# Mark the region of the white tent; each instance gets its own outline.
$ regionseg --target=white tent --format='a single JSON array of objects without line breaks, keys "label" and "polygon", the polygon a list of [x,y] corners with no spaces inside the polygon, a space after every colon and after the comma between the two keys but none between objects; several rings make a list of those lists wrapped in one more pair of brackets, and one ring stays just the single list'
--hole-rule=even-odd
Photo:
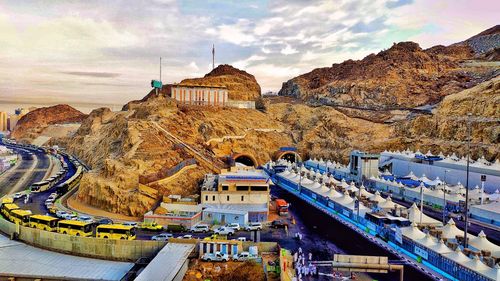
[{"label": "white tent", "polygon": [[315,191],[317,192],[316,193],[323,195],[328,194],[330,190],[325,184],[322,184],[320,189]]},{"label": "white tent", "polygon": [[499,189],[496,189],[495,193],[491,194],[490,196],[490,200],[493,201],[499,201],[500,197],[500,193]]},{"label": "white tent", "polygon": [[442,223],[424,214],[422,214],[416,204],[414,203],[408,210],[408,219],[412,222],[413,222],[424,225],[442,225]]},{"label": "white tent", "polygon": [[[359,202],[359,215],[362,217],[366,216],[365,215],[370,209],[365,206],[364,206],[362,202]],[[352,201],[352,202],[344,206],[346,207],[354,212],[355,210],[357,213],[357,209],[355,207],[355,201]]]},{"label": "white tent", "polygon": [[442,227],[442,233],[441,237],[443,238],[450,239],[455,239],[457,235],[459,235],[463,236],[464,232],[456,227],[456,225],[454,221],[450,217],[450,219],[446,225]]},{"label": "white tent", "polygon": [[491,268],[487,266],[482,262],[480,261],[478,256],[474,256],[470,261],[465,263],[464,265],[474,271],[482,273],[482,274],[489,273],[489,271],[493,268]]},{"label": "white tent", "polygon": [[382,197],[380,196],[380,192],[378,191],[376,191],[374,195],[369,198],[369,200],[374,202],[381,203],[387,201]]},{"label": "white tent", "polygon": [[346,206],[354,200],[350,197],[348,192],[346,191],[345,191],[342,197],[336,198],[333,199],[333,201],[341,205]]},{"label": "white tent", "polygon": [[436,245],[431,248],[431,249],[437,253],[442,254],[449,253],[453,252],[453,250],[446,246],[443,240],[441,239]]},{"label": "white tent", "polygon": [[433,237],[428,233],[426,233],[424,238],[422,238],[414,241],[428,248],[430,248],[434,247],[438,245],[438,241],[437,243],[436,238]]},{"label": "white tent", "polygon": [[393,208],[398,207],[398,209],[402,208],[404,207],[392,201],[392,200],[389,196],[384,202],[378,203],[378,207],[382,209],[395,209]]},{"label": "white tent", "polygon": [[327,197],[331,199],[338,198],[342,197],[343,195],[342,193],[338,192],[335,188],[331,188],[328,193],[329,194],[325,194],[325,197]]},{"label": "white tent", "polygon": [[329,178],[330,184],[335,185],[339,185],[340,183],[339,181],[335,179],[331,174]]},{"label": "white tent", "polygon": [[464,255],[458,246],[455,251],[451,253],[445,254],[443,255],[446,257],[462,265],[464,265],[472,260],[465,255],[465,253]]},{"label": "white tent", "polygon": [[346,183],[345,179],[342,179],[341,183],[340,181],[340,187],[344,188],[348,188],[346,187],[350,186]]},{"label": "white tent", "polygon": [[439,177],[436,177],[435,179],[427,183],[429,185],[436,186],[441,185],[443,184],[443,180],[442,182]]},{"label": "white tent", "polygon": [[500,247],[496,245],[488,240],[487,239],[485,234],[482,230],[478,235],[477,237],[471,238],[470,237],[469,244],[472,246],[480,250],[484,250],[491,251],[492,255],[496,257],[500,257]]},{"label": "white tent", "polygon": [[369,198],[373,196],[374,194],[371,193],[367,191],[363,185],[360,188],[360,195],[366,198]]},{"label": "white tent", "polygon": [[401,228],[402,235],[412,240],[416,240],[421,239],[425,237],[425,233],[423,232],[419,229],[418,228],[416,223],[412,223],[411,226]]},{"label": "white tent", "polygon": [[345,190],[347,190],[355,193],[360,189],[355,186],[354,182],[351,182],[349,186],[345,188],[347,189]]},{"label": "white tent", "polygon": [[428,150],[428,152],[424,155],[429,157],[434,156],[430,150]]},{"label": "white tent", "polygon": [[412,172],[414,171],[410,171],[410,172],[409,174],[405,176],[405,178],[409,178],[413,180],[418,180],[419,178]]},{"label": "white tent", "polygon": [[417,179],[426,184],[427,184],[432,181],[428,178],[427,177],[424,173],[421,178]]}]

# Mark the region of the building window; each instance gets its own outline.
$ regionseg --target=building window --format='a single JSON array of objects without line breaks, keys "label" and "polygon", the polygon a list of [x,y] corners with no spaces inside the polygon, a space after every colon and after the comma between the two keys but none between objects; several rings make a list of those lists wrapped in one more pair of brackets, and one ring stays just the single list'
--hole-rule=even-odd
[{"label": "building window", "polygon": [[247,186],[237,186],[236,189],[238,191],[248,191],[249,189],[249,187]]},{"label": "building window", "polygon": [[268,190],[267,186],[251,186],[251,191],[266,191]]},{"label": "building window", "polygon": [[227,185],[223,185],[222,188],[223,191],[228,191],[228,186]]},{"label": "building window", "polygon": [[212,199],[213,197],[213,201],[215,201],[215,195],[213,195]]},{"label": "building window", "polygon": [[205,196],[205,201],[208,201],[208,195]]},{"label": "building window", "polygon": [[230,201],[230,196],[228,194],[227,199],[227,201]]},{"label": "building window", "polygon": [[244,196],[242,194],[241,199],[241,201],[244,201]]}]

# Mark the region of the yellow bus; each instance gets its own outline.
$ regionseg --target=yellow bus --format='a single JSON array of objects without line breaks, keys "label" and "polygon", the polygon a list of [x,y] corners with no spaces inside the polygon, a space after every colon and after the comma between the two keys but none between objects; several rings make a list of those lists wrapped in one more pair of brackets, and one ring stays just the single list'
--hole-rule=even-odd
[{"label": "yellow bus", "polygon": [[45,215],[34,215],[30,217],[29,224],[30,227],[48,231],[56,231],[57,229],[57,221],[59,221],[59,219],[57,218]]},{"label": "yellow bus", "polygon": [[28,226],[29,222],[29,219],[32,214],[32,212],[28,210],[17,209],[10,211],[10,221],[16,224],[19,224],[24,226]]},{"label": "yellow bus", "polygon": [[116,239],[131,240],[135,240],[136,238],[136,234],[135,227],[133,226],[129,226],[118,224],[111,224],[107,225],[101,225],[97,226],[96,231],[96,238]]},{"label": "yellow bus", "polygon": [[80,236],[87,237],[92,236],[93,232],[92,229],[92,223],[70,220],[62,220],[58,222],[57,232],[62,234],[66,234],[76,236]]},{"label": "yellow bus", "polygon": [[14,210],[19,209],[18,205],[12,203],[8,203],[6,204],[2,204],[2,206],[1,211],[4,216],[9,220],[11,220],[10,215],[10,213]]}]

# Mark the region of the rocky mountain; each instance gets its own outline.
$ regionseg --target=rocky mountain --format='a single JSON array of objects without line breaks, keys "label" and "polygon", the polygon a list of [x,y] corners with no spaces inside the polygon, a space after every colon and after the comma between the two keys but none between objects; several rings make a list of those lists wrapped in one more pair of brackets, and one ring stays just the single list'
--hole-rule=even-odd
[{"label": "rocky mountain", "polygon": [[192,78],[183,80],[178,84],[185,85],[221,85],[227,87],[229,99],[236,100],[255,100],[261,96],[261,89],[254,76],[244,71],[238,69],[226,64],[218,66],[202,78]]},{"label": "rocky mountain", "polygon": [[388,110],[412,108],[429,104],[435,104],[446,96],[474,86],[500,74],[498,66],[485,63],[475,57],[482,52],[491,50],[499,46],[498,38],[499,34],[498,26],[483,34],[479,34],[464,42],[446,47],[442,46],[437,46],[424,50],[416,43],[410,42],[404,42],[395,44],[390,48],[375,54],[371,54],[359,61],[349,60],[342,63],[334,64],[330,67],[318,68],[285,82],[279,92],[280,96],[292,96],[313,104],[321,104],[348,107],[355,109]]},{"label": "rocky mountain", "polygon": [[462,42],[455,44],[456,45],[463,45],[468,46],[472,49],[476,56],[481,57],[488,59],[487,53],[498,52],[500,49],[500,25],[497,25],[480,33]]},{"label": "rocky mountain", "polygon": [[46,128],[50,125],[56,124],[79,123],[88,116],[68,105],[61,104],[53,106],[38,108],[23,116],[18,122],[12,134],[12,138],[31,140],[35,138]]}]

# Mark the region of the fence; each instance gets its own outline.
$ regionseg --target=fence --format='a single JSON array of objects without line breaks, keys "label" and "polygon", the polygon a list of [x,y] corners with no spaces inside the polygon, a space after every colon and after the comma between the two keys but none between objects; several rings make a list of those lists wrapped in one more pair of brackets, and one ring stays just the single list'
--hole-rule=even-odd
[{"label": "fence", "polygon": [[158,171],[158,172],[147,175],[140,175],[139,178],[139,183],[146,185],[159,179],[160,179],[172,176],[183,168],[187,166],[196,164],[196,160],[194,158],[190,158],[183,161],[171,168],[168,168],[164,167]]},{"label": "fence", "polygon": [[0,217],[0,230],[10,236],[14,233],[17,233],[18,239],[28,244],[41,248],[53,251],[74,255],[100,259],[124,261],[135,261],[142,257],[152,257],[158,253],[164,246],[167,242],[157,241],[133,240],[117,240],[89,237],[71,236],[22,226],[14,224]]}]

